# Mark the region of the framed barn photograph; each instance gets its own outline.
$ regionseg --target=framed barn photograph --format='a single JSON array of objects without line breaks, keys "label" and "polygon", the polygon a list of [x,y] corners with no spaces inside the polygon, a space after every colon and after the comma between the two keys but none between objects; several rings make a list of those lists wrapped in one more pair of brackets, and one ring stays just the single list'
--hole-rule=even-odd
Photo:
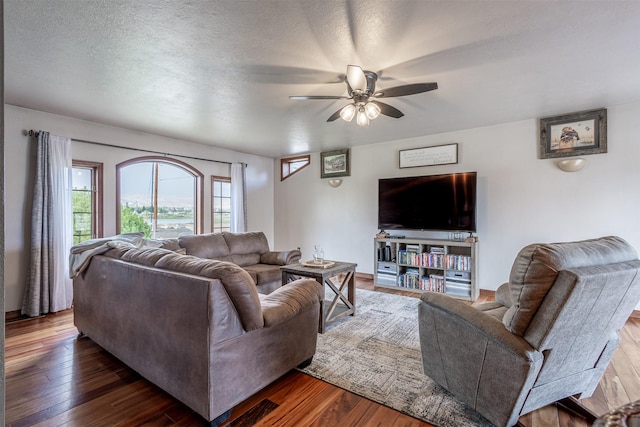
[{"label": "framed barn photograph", "polygon": [[574,113],[560,116],[544,118],[540,120],[540,159],[563,157],[578,156],[603,153],[607,153],[607,109],[594,110]]},{"label": "framed barn photograph", "polygon": [[337,177],[350,176],[350,168],[349,149],[343,149],[341,150],[337,150],[321,153],[321,178],[332,178]]}]

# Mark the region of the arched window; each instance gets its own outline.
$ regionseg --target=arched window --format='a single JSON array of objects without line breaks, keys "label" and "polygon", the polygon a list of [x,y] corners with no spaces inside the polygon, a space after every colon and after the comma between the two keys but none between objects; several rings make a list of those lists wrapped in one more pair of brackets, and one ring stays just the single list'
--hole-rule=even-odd
[{"label": "arched window", "polygon": [[184,162],[165,157],[148,156],[129,160],[117,165],[117,233],[124,233],[140,231],[144,232],[146,237],[157,238],[171,238],[189,234],[197,234],[202,232],[202,188],[203,174]]}]

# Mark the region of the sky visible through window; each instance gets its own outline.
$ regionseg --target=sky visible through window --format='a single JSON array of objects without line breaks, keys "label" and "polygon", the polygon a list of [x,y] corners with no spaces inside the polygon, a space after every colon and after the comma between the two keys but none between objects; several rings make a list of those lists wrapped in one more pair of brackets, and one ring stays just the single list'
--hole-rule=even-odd
[{"label": "sky visible through window", "polygon": [[[120,168],[120,197],[121,209],[129,208],[136,215],[140,216],[150,227],[149,237],[162,238],[176,237],[185,234],[193,234],[195,229],[195,188],[196,178],[184,169],[168,163],[158,162],[158,176],[156,181],[154,170],[156,162],[139,162]],[[157,218],[154,218],[154,203],[157,207]],[[157,181],[157,196],[154,190]],[[132,230],[120,230],[127,233]],[[158,197],[155,204],[153,197]]]}]

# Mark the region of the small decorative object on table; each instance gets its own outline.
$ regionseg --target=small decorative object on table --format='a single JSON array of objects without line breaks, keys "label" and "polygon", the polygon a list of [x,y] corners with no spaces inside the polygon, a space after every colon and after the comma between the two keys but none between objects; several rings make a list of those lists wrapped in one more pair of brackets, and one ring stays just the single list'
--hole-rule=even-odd
[{"label": "small decorative object on table", "polygon": [[317,262],[313,260],[309,260],[311,261],[306,261],[300,262],[300,264],[307,267],[324,268],[329,268],[334,266],[336,262],[325,260],[322,262]]},{"label": "small decorative object on table", "polygon": [[318,245],[315,245],[314,248],[313,256],[313,260],[315,264],[323,264],[324,258],[324,253],[322,247]]}]

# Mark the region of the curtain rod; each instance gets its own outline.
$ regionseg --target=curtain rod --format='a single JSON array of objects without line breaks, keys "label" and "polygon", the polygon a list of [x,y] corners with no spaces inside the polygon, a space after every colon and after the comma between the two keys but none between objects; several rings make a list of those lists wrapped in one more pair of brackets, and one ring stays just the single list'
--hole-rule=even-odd
[{"label": "curtain rod", "polygon": [[[166,156],[179,157],[186,158],[194,160],[206,161],[220,163],[229,165],[233,164],[230,162],[189,156],[177,154],[167,153],[151,150],[121,146],[117,145],[98,142],[79,139],[71,138],[72,141],[103,146],[143,152],[163,155]],[[39,131],[30,130],[28,131],[24,130],[25,135],[30,136],[38,137]]]}]

